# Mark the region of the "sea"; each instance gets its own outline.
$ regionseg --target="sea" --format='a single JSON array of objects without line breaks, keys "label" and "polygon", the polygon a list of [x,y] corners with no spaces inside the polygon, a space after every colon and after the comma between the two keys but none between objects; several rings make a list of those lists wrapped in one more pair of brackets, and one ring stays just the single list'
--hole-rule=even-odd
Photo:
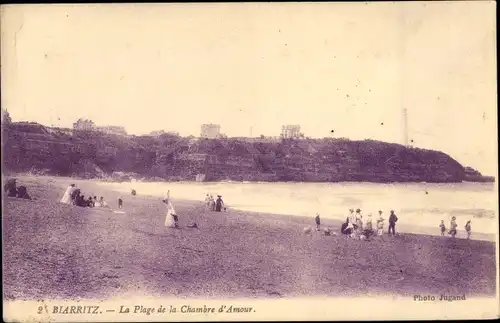
[{"label": "sea", "polygon": [[402,231],[410,226],[413,233],[438,233],[441,219],[448,228],[452,216],[456,217],[459,230],[463,231],[466,221],[471,220],[472,232],[496,235],[498,226],[498,197],[495,183],[393,183],[389,184],[369,183],[302,183],[210,182],[205,183],[195,182],[142,182],[135,181],[122,183],[104,183],[113,189],[129,195],[132,188],[140,195],[149,195],[163,197],[169,189],[171,199],[193,200],[204,201],[206,194],[221,195],[227,207],[245,211],[313,217],[318,213],[322,219],[329,219],[345,220],[350,208],[361,209],[363,215],[371,214],[378,218],[378,211],[383,210],[383,216],[387,219],[391,210],[395,211],[399,219],[398,224]]}]

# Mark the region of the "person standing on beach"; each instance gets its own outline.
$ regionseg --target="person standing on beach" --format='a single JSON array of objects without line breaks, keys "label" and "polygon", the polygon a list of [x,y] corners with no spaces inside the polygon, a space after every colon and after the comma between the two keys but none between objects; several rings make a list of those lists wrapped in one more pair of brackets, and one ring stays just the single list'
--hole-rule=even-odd
[{"label": "person standing on beach", "polygon": [[449,234],[450,234],[452,238],[456,238],[455,237],[457,233],[456,227],[457,228],[456,218],[457,217],[453,216],[451,221],[450,224],[450,229]]},{"label": "person standing on beach", "polygon": [[210,211],[215,211],[215,200],[211,194],[210,196],[210,200],[209,205],[210,205],[209,207]]},{"label": "person standing on beach", "polygon": [[76,188],[75,189],[75,184],[71,184],[66,190],[62,197],[60,201],[60,203],[67,204],[71,204],[72,202],[72,195]]},{"label": "person standing on beach", "polygon": [[206,194],[205,202],[207,210],[210,210],[210,195],[208,194]]},{"label": "person standing on beach", "polygon": [[360,212],[362,211],[358,208],[357,210],[356,208],[356,212],[355,214],[351,214],[350,219],[350,220],[354,226],[355,228],[357,224],[357,218],[361,216]]},{"label": "person standing on beach", "polygon": [[215,204],[215,211],[217,212],[221,212],[222,210],[223,205],[224,207],[224,202],[223,202],[221,194],[220,196],[219,194]]},{"label": "person standing on beach", "polygon": [[379,211],[379,219],[377,221],[377,232],[378,236],[382,236],[383,234],[384,218],[383,220],[382,213],[383,213],[380,209]]},{"label": "person standing on beach", "polygon": [[398,219],[395,213],[394,214],[394,210],[391,210],[390,213],[389,221],[389,225],[388,234],[391,235],[391,231],[392,231],[392,235],[395,236],[395,226]]},{"label": "person standing on beach", "polygon": [[354,226],[355,230],[357,236],[360,236],[362,234],[363,228],[363,221],[361,211],[359,208],[356,211],[355,218],[355,222]]},{"label": "person standing on beach", "polygon": [[315,221],[317,228],[317,229],[315,230],[320,231],[320,224],[321,224],[320,220],[320,216],[317,212],[315,219]]},{"label": "person standing on beach", "polygon": [[354,209],[350,208],[352,209],[349,209],[348,221],[349,222],[353,225],[355,224],[355,218]]},{"label": "person standing on beach", "polygon": [[118,201],[118,208],[121,209],[122,209],[123,205],[123,201],[122,198],[119,198]]},{"label": "person standing on beach", "polygon": [[372,223],[372,215],[370,214],[368,214],[365,225],[365,228],[364,233],[367,238],[371,237],[374,233]]},{"label": "person standing on beach", "polygon": [[465,229],[467,233],[467,239],[470,239],[471,233],[471,222],[470,220],[466,223],[465,228]]},{"label": "person standing on beach", "polygon": [[167,206],[167,212],[165,220],[165,226],[169,228],[177,228],[179,227],[178,222],[178,217],[176,213],[175,209],[171,201],[169,192],[168,190],[166,197],[161,201],[164,202]]},{"label": "person standing on beach", "polygon": [[440,227],[441,236],[444,236],[446,231],[446,226],[445,228],[444,220],[441,220],[441,223],[439,227]]}]

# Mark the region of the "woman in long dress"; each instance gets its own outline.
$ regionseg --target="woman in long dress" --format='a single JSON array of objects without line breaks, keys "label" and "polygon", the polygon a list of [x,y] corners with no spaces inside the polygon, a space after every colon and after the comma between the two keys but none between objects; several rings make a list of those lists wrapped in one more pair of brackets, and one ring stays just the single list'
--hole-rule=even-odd
[{"label": "woman in long dress", "polygon": [[75,189],[75,184],[71,184],[66,190],[63,196],[60,201],[60,203],[68,204],[72,204],[72,194]]},{"label": "woman in long dress", "polygon": [[171,201],[169,191],[168,191],[166,196],[163,201],[167,206],[167,211],[165,219],[165,226],[171,228],[178,228],[178,217],[176,213],[175,209]]},{"label": "woman in long dress", "polygon": [[218,195],[218,197],[215,203],[215,211],[217,212],[221,212],[224,205],[224,203],[222,199],[222,196],[220,195]]},{"label": "woman in long dress", "polygon": [[215,206],[216,204],[214,199],[212,195],[210,195],[210,200],[209,205],[210,205],[209,207],[210,211],[215,211]]}]

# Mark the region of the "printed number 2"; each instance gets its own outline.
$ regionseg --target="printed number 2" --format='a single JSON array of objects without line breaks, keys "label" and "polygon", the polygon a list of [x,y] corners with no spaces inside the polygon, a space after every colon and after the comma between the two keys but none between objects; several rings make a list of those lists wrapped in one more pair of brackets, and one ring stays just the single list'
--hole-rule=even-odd
[{"label": "printed number 2", "polygon": [[43,308],[44,307],[40,306],[38,308],[38,314],[42,314]]}]

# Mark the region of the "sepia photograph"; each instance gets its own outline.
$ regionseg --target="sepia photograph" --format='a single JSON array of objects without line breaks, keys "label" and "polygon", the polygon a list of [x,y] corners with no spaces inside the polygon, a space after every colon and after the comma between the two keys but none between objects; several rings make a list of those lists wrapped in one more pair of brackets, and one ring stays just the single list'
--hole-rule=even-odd
[{"label": "sepia photograph", "polygon": [[498,153],[495,1],[421,1],[412,2],[81,4],[25,4],[1,6],[1,131],[3,319],[7,322],[69,322],[327,320],[499,319],[498,248]]}]

